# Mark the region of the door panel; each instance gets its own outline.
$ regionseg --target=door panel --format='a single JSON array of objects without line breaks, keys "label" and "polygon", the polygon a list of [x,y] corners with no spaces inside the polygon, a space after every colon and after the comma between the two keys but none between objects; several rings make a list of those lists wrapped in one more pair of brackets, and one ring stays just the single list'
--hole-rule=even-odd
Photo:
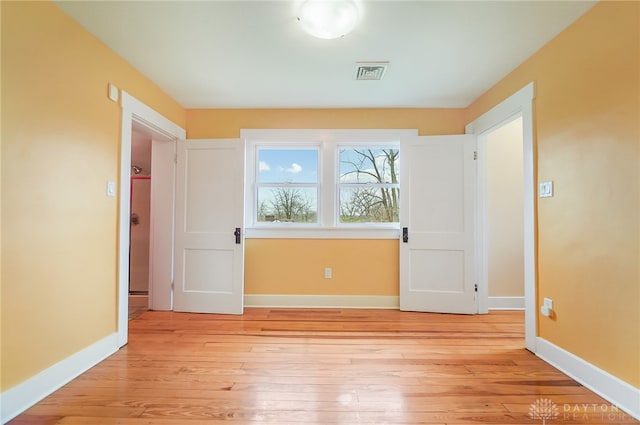
[{"label": "door panel", "polygon": [[401,178],[403,194],[401,201],[401,226],[408,228],[408,241],[400,243],[400,306],[402,310],[474,314],[476,310],[474,279],[474,212],[475,166],[474,160],[475,136],[435,136],[406,138],[401,145],[402,159]]},{"label": "door panel", "polygon": [[244,250],[242,237],[237,244],[234,232],[237,227],[242,228],[243,208],[244,145],[238,140],[199,140],[178,142],[178,153],[176,201],[176,266],[174,294],[174,310],[179,311],[210,313],[243,314],[243,284]]},{"label": "door panel", "polygon": [[151,168],[153,177],[151,181],[150,242],[150,264],[149,307],[154,310],[172,310],[172,292],[171,288],[174,270],[174,244],[175,174],[176,140],[169,141],[152,139],[151,162]]}]

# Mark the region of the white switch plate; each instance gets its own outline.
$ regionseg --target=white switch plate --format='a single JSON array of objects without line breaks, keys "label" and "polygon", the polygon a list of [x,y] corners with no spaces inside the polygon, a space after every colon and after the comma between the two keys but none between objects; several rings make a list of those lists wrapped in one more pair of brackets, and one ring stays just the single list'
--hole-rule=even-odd
[{"label": "white switch plate", "polygon": [[551,181],[547,181],[545,182],[541,182],[539,186],[539,195],[541,198],[546,197],[552,197],[553,195],[553,182]]},{"label": "white switch plate", "polygon": [[327,279],[331,279],[332,277],[332,268],[328,267],[326,267],[324,273],[324,277]]},{"label": "white switch plate", "polygon": [[543,304],[541,307],[541,314],[546,317],[551,317],[554,315],[553,310],[553,300],[549,298],[544,298],[543,300]]},{"label": "white switch plate", "polygon": [[108,84],[108,95],[109,99],[115,102],[118,102],[119,95],[119,91],[118,87],[112,84]]},{"label": "white switch plate", "polygon": [[116,195],[116,182],[114,181],[109,180],[108,182],[107,180],[106,193],[107,191],[107,196],[111,197],[115,197]]}]

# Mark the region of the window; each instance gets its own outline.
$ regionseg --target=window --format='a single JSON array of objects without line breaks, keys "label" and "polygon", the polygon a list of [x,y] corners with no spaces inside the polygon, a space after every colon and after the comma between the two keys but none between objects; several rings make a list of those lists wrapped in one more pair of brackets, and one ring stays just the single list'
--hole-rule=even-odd
[{"label": "window", "polygon": [[399,179],[400,152],[398,146],[378,147],[362,145],[364,146],[339,149],[339,223],[399,223],[400,184]]},{"label": "window", "polygon": [[282,223],[286,222],[305,223],[318,223],[318,148],[294,149],[265,148],[257,147],[257,164],[256,223]]},{"label": "window", "polygon": [[397,238],[399,234],[400,171],[400,140],[404,137],[417,136],[417,130],[240,130],[246,146],[245,226],[247,238]]}]

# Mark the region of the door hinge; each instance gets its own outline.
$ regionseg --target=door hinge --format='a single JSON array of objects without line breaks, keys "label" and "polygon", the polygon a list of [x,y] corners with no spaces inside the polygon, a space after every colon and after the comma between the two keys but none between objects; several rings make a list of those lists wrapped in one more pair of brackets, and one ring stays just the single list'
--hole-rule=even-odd
[{"label": "door hinge", "polygon": [[474,151],[473,156],[473,160],[477,160],[478,156],[478,152],[476,151]]},{"label": "door hinge", "polygon": [[176,153],[174,156],[174,163],[177,164],[178,160],[178,156]]},{"label": "door hinge", "polygon": [[474,291],[477,292],[478,292],[478,284],[474,284]]},{"label": "door hinge", "polygon": [[175,289],[174,288],[174,283],[172,280],[171,285],[171,290]]}]

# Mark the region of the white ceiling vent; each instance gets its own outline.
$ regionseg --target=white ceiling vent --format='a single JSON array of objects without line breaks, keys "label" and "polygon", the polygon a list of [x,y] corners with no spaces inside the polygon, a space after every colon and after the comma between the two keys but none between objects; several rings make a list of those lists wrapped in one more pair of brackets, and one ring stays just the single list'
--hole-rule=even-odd
[{"label": "white ceiling vent", "polygon": [[390,62],[356,62],[356,69],[355,80],[382,80],[383,77]]}]

